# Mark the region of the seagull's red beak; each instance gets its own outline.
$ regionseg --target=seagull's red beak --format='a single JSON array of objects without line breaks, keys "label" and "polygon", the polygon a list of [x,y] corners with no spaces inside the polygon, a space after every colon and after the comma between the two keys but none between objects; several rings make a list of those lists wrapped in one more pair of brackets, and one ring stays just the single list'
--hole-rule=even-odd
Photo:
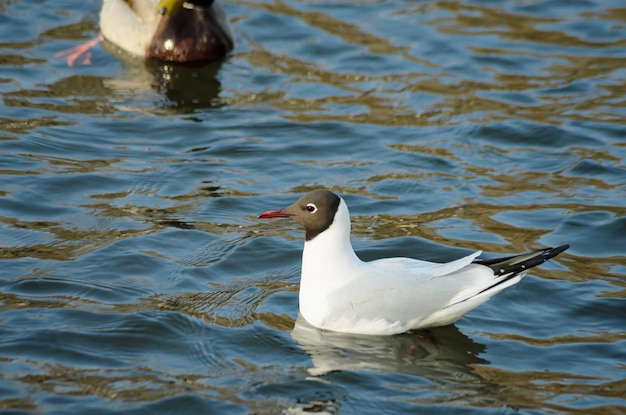
[{"label": "seagull's red beak", "polygon": [[275,209],[273,210],[269,210],[262,213],[257,217],[260,218],[267,219],[272,218],[289,218],[291,215],[284,213],[282,209]]}]

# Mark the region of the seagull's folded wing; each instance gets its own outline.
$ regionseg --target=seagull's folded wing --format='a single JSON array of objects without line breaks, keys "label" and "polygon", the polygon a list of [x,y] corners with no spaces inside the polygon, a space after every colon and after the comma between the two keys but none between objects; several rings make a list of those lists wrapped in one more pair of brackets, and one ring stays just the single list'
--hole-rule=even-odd
[{"label": "seagull's folded wing", "polygon": [[479,256],[482,254],[482,251],[476,251],[476,252],[451,262],[439,264],[432,268],[433,277],[437,277],[450,274],[457,271],[470,264]]}]

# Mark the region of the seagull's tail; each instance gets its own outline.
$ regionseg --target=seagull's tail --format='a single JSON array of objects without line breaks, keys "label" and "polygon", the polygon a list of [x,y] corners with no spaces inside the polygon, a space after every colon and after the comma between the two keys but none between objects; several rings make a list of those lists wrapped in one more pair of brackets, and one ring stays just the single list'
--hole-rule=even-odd
[{"label": "seagull's tail", "polygon": [[487,260],[475,260],[472,264],[483,265],[492,269],[494,277],[486,288],[481,289],[477,292],[462,297],[446,307],[449,312],[460,317],[465,313],[483,303],[492,296],[510,286],[520,281],[521,279],[529,269],[539,265],[569,248],[568,244],[553,248],[547,248],[515,256],[498,258]]},{"label": "seagull's tail", "polygon": [[557,247],[552,247],[543,249],[520,255],[508,257],[474,261],[474,263],[487,266],[494,271],[495,276],[502,276],[507,274],[511,277],[525,272],[534,267],[539,265],[561,253],[569,248],[569,244],[565,244]]}]

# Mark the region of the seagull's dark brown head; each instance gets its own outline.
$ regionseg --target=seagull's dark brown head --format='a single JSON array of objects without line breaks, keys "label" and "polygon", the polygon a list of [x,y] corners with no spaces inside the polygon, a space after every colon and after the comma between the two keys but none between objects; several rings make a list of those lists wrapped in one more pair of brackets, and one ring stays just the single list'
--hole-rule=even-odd
[{"label": "seagull's dark brown head", "polygon": [[339,196],[325,189],[319,189],[306,194],[293,204],[287,208],[267,211],[262,213],[258,218],[292,218],[304,226],[306,231],[306,239],[308,242],[330,227],[333,221],[341,200]]}]

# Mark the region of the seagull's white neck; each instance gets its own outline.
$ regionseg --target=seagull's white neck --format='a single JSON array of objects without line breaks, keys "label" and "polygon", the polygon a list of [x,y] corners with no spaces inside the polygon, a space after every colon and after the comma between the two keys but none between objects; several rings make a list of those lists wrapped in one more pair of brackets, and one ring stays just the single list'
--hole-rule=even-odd
[{"label": "seagull's white neck", "polygon": [[305,242],[303,252],[301,289],[307,289],[313,286],[322,287],[342,285],[354,276],[354,272],[349,272],[362,263],[354,252],[350,240],[350,216],[346,203],[341,199],[332,224],[329,228],[319,234],[311,240]]},{"label": "seagull's white neck", "polygon": [[364,264],[355,254],[350,241],[350,217],[346,203],[341,199],[333,221],[330,227],[316,236],[311,240],[305,242],[304,246],[299,297],[300,311],[306,320],[318,327],[325,327],[326,319],[333,307],[332,293],[347,283],[358,275],[358,268]]}]

